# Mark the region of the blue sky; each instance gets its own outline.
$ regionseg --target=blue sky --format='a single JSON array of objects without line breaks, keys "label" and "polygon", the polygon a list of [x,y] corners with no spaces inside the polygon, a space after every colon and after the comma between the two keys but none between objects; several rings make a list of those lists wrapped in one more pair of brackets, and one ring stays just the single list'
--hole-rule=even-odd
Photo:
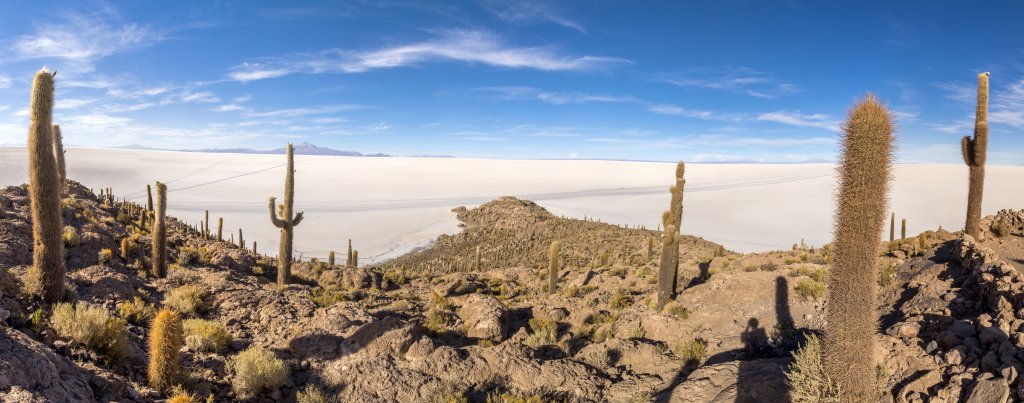
[{"label": "blue sky", "polygon": [[653,160],[790,162],[834,159],[837,126],[854,100],[871,90],[897,113],[900,162],[960,162],[958,138],[972,131],[976,72],[992,72],[990,163],[1020,164],[1024,159],[1024,3],[1013,1],[961,3],[926,1],[873,2],[755,1],[476,1],[348,1],[344,2],[190,1],[173,2],[13,1],[0,3],[0,145],[26,143],[28,90],[32,74],[44,65],[58,71],[56,122],[62,125],[66,144],[82,146],[140,145],[178,149],[245,147],[276,148],[287,142],[308,142],[339,149],[398,155],[434,154],[494,158],[600,158]]}]

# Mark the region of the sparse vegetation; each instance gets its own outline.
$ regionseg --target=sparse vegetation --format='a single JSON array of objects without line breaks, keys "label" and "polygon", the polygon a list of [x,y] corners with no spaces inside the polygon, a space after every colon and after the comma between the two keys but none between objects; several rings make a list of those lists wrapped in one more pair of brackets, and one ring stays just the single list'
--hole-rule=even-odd
[{"label": "sparse vegetation", "polygon": [[242,398],[248,398],[264,390],[276,389],[284,384],[289,372],[287,364],[272,352],[259,346],[251,346],[229,360],[228,367],[233,376],[232,387],[235,393]]},{"label": "sparse vegetation", "polygon": [[221,351],[226,348],[231,339],[227,329],[224,325],[216,321],[200,319],[187,319],[183,323],[185,338],[185,344],[190,350],[200,352],[214,352]]},{"label": "sparse vegetation", "polygon": [[152,304],[148,304],[139,297],[137,296],[130,301],[123,301],[117,305],[118,311],[121,317],[132,323],[142,325],[149,321],[155,315],[155,309]]},{"label": "sparse vegetation", "polygon": [[77,230],[73,227],[69,226],[65,226],[63,232],[62,237],[63,243],[66,248],[72,248],[77,246],[81,243],[80,237]]},{"label": "sparse vegetation", "polygon": [[50,325],[59,337],[69,340],[74,343],[102,354],[111,362],[118,360],[124,354],[127,340],[125,332],[125,323],[122,319],[112,316],[103,306],[82,302],[73,305],[66,303],[55,304],[50,321]]},{"label": "sparse vegetation", "polygon": [[826,284],[815,280],[801,280],[794,288],[794,290],[798,296],[804,300],[818,300],[824,296],[826,291]]},{"label": "sparse vegetation", "polygon": [[191,314],[195,313],[202,307],[203,301],[206,291],[202,286],[192,284],[188,284],[173,289],[164,296],[163,304],[184,314]]},{"label": "sparse vegetation", "polygon": [[553,345],[557,343],[557,322],[538,318],[531,318],[529,321],[529,326],[532,332],[526,339],[524,343],[534,349],[549,345]]},{"label": "sparse vegetation", "polygon": [[812,334],[801,348],[794,353],[794,360],[786,372],[787,381],[790,387],[790,396],[795,403],[836,403],[840,402],[837,384],[829,380],[823,366],[821,355],[821,343],[819,338]]},{"label": "sparse vegetation", "polygon": [[329,401],[328,397],[317,387],[311,384],[307,384],[306,387],[296,393],[296,399],[297,403],[328,403]]},{"label": "sparse vegetation", "polygon": [[103,264],[108,264],[112,262],[114,255],[113,251],[109,248],[102,248],[98,253],[98,261]]},{"label": "sparse vegetation", "polygon": [[699,339],[688,339],[672,345],[671,349],[674,354],[681,359],[688,365],[696,365],[703,361],[706,355],[706,342]]}]

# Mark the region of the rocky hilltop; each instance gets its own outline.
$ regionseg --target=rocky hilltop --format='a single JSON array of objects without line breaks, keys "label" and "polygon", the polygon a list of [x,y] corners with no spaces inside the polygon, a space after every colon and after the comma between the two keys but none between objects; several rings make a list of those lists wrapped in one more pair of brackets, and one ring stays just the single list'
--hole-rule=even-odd
[{"label": "rocky hilltop", "polygon": [[[33,246],[27,187],[0,188],[0,397],[5,401],[160,401],[172,396],[145,386],[151,317],[158,307],[171,307],[185,315],[184,377],[173,394],[176,401],[496,401],[500,402],[577,401],[799,401],[799,381],[787,381],[786,370],[799,365],[793,354],[823,329],[824,285],[831,257],[829,248],[796,245],[790,250],[741,255],[693,236],[680,241],[679,293],[660,314],[653,309],[659,245],[656,231],[557,217],[530,201],[504,198],[470,209],[456,209],[464,231],[440,238],[430,247],[373,267],[349,267],[318,261],[297,262],[293,268],[296,285],[276,286],[274,260],[168,219],[169,272],[165,279],[147,274],[150,235],[137,206],[101,197],[69,180],[63,202],[69,305],[55,308],[41,304],[23,293],[23,279],[31,263]],[[884,245],[882,260],[878,375],[888,401],[1021,401],[1024,354],[1024,210],[1000,212],[984,219],[979,239],[940,230]],[[561,264],[555,289],[549,291],[548,246],[557,239]],[[246,364],[255,362],[276,369],[255,377]]]}]

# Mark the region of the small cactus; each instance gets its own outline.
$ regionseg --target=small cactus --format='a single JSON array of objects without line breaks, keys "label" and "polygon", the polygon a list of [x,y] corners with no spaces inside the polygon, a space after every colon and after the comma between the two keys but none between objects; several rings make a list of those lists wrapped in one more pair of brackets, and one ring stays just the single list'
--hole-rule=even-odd
[{"label": "small cactus", "polygon": [[554,294],[557,289],[557,282],[559,275],[559,270],[558,241],[552,241],[549,250],[549,281],[548,288],[549,294]]},{"label": "small cactus", "polygon": [[168,308],[164,308],[152,321],[150,332],[148,375],[149,386],[158,390],[167,390],[177,383],[181,368],[180,350],[183,344],[183,326],[180,314]]},{"label": "small cactus", "polygon": [[335,265],[335,252],[333,251],[329,251],[328,258],[328,264],[332,269]]},{"label": "small cactus", "polygon": [[205,210],[204,217],[204,223],[203,232],[206,239],[209,239],[211,234],[209,226],[210,228],[209,214],[209,210]]},{"label": "small cactus", "polygon": [[157,182],[156,185],[157,195],[155,207],[152,234],[152,274],[158,278],[162,278],[166,276],[167,272],[167,263],[166,259],[167,255],[166,212],[166,195],[167,191],[165,183]]},{"label": "small cactus", "polygon": [[354,268],[358,268],[359,262],[358,254],[358,250],[353,250],[352,259],[352,265],[350,265]]},{"label": "small cactus", "polygon": [[148,184],[146,185],[147,197],[147,211],[153,211],[154,207],[154,203],[151,186]]},{"label": "small cactus", "polygon": [[289,283],[292,260],[293,229],[304,219],[302,211],[293,215],[294,193],[294,173],[293,146],[288,144],[286,150],[287,161],[286,166],[286,174],[284,194],[284,201],[279,208],[280,212],[275,212],[276,200],[273,196],[269,200],[269,212],[271,221],[280,231],[280,247],[278,261],[277,283],[282,286]]},{"label": "small cactus", "polygon": [[65,274],[61,194],[62,186],[54,156],[54,149],[52,127],[52,116],[54,93],[54,75],[44,69],[36,74],[33,82],[30,103],[30,126],[28,140],[30,183],[29,187],[34,245],[33,252],[33,264],[26,276],[26,287],[30,293],[41,296],[44,301],[54,304],[64,297],[64,280]]},{"label": "small cactus", "polygon": [[348,253],[346,262],[346,266],[351,267],[352,265],[353,257],[352,240],[348,238]]},{"label": "small cactus", "polygon": [[217,241],[223,241],[223,236],[222,238],[223,230],[223,219],[222,217],[218,217],[217,234]]},{"label": "small cactus", "polygon": [[901,242],[906,240],[906,235],[907,231],[906,226],[906,222],[907,224],[906,218],[903,218],[901,222]]},{"label": "small cactus", "polygon": [[984,169],[986,160],[988,128],[989,72],[978,74],[978,84],[975,127],[973,140],[969,135],[962,138],[962,156],[969,169],[969,186],[966,223],[965,224],[965,232],[973,237],[977,238],[980,234],[980,226],[983,190],[984,186]]},{"label": "small cactus", "polygon": [[895,223],[896,225],[895,216],[895,212],[891,213],[890,224],[890,236],[889,241],[892,242],[895,240]]}]

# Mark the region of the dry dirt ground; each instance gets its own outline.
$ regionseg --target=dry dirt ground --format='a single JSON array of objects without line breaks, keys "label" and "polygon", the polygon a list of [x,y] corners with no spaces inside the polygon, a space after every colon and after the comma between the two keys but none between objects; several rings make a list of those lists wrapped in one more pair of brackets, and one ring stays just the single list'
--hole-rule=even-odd
[{"label": "dry dirt ground", "polygon": [[[794,352],[810,335],[821,331],[830,250],[797,245],[791,250],[741,255],[695,237],[683,237],[677,296],[661,314],[651,309],[660,244],[647,248],[656,231],[556,217],[530,201],[506,197],[470,210],[457,209],[463,232],[439,238],[432,246],[375,267],[358,268],[308,261],[295,264],[295,285],[275,286],[275,260],[222,241],[211,240],[171,219],[169,233],[171,271],[163,280],[147,275],[149,231],[123,203],[102,203],[87,189],[71,181],[64,199],[64,224],[76,229],[81,242],[65,250],[71,300],[102,305],[114,317],[123,315],[117,305],[136,299],[159,308],[173,289],[197,285],[197,307],[186,316],[216,321],[227,328],[232,340],[219,353],[182,349],[182,387],[200,398],[234,402],[232,358],[251,345],[267,348],[290,369],[283,385],[260,391],[250,401],[294,401],[309,384],[338,402],[509,401],[513,396],[551,401],[720,401],[781,402],[790,400],[785,373]],[[881,253],[878,350],[881,401],[1020,402],[1024,356],[1024,275],[1023,209],[987,217],[980,240],[941,230],[885,245]],[[161,401],[170,395],[146,387],[148,324],[128,319],[125,353],[113,358],[61,337],[50,322],[52,310],[22,293],[22,279],[31,263],[32,239],[27,192],[25,186],[0,189],[0,397],[6,401]],[[555,293],[547,290],[547,250],[552,239],[560,242],[561,268]],[[122,255],[122,238],[136,246]],[[111,258],[100,259],[102,249],[111,249]]]}]

